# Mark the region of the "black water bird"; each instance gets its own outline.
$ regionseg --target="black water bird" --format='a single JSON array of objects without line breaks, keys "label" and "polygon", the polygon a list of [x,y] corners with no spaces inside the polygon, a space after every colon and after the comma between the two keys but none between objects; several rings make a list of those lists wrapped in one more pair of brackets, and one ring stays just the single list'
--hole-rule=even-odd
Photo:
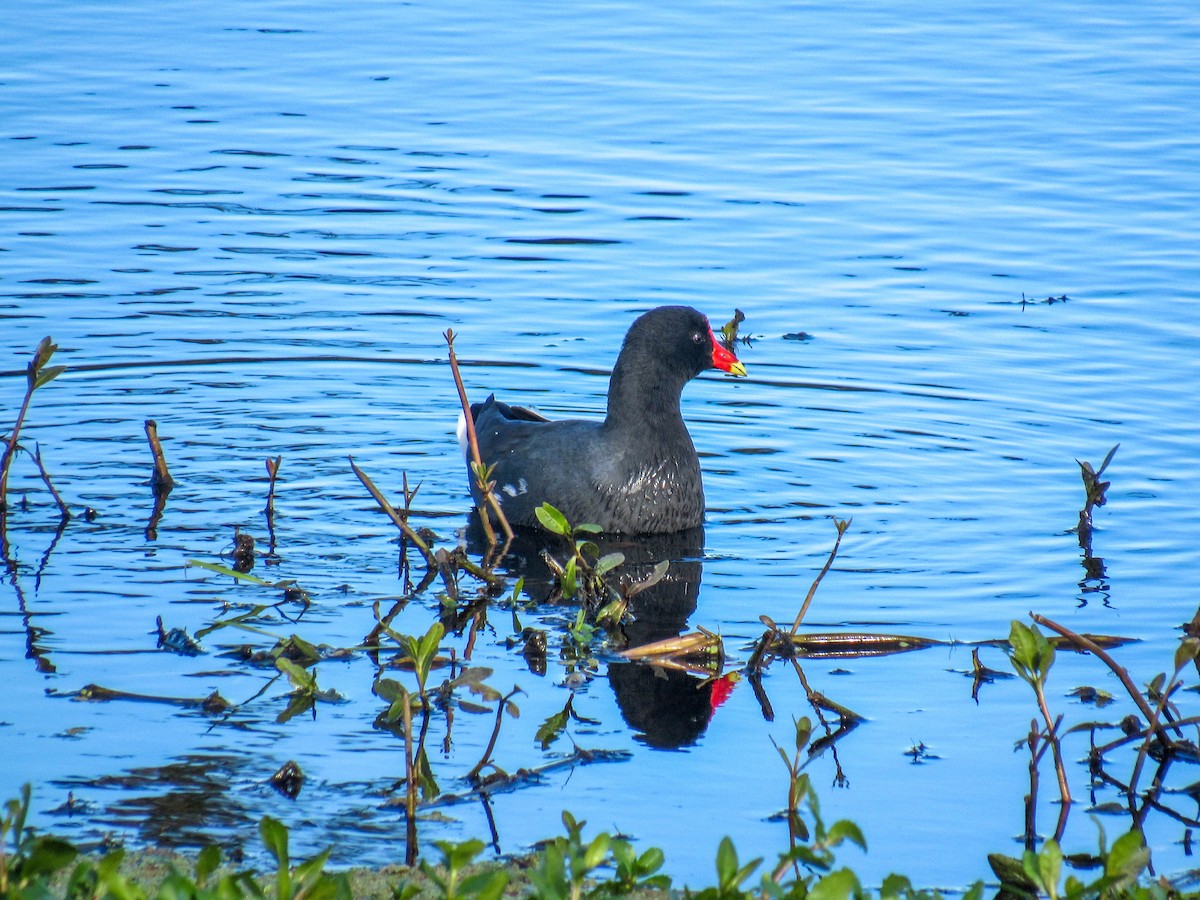
[{"label": "black water bird", "polygon": [[[669,306],[651,310],[635,320],[627,333],[610,380],[606,418],[602,421],[573,419],[550,421],[530,410],[496,401],[494,395],[470,408],[484,465],[494,465],[495,494],[512,525],[537,526],[535,509],[546,501],[558,509],[572,525],[593,524],[608,532],[635,534],[677,532],[703,523],[704,496],[699,459],[681,414],[680,397],[686,383],[711,367],[739,376],[747,373],[740,360],[718,342],[706,317],[691,307]],[[478,506],[483,501],[474,477],[470,476],[472,493]],[[465,423],[460,419],[459,437],[468,458]]]}]

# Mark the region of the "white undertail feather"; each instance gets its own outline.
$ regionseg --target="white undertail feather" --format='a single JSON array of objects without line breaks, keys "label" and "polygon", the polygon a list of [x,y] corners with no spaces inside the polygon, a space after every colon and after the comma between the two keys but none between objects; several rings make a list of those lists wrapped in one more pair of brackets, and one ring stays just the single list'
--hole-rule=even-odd
[{"label": "white undertail feather", "polygon": [[464,459],[469,459],[470,451],[466,422],[465,413],[460,412],[457,422],[457,426],[456,430],[458,442]]}]

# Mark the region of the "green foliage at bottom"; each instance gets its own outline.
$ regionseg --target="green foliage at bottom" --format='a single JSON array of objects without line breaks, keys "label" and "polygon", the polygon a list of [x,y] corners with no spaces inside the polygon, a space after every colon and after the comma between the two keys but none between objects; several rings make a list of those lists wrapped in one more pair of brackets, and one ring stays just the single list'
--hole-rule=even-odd
[{"label": "green foliage at bottom", "polygon": [[[198,853],[190,872],[172,870],[153,891],[120,871],[125,852],[117,849],[98,859],[84,856],[69,842],[26,826],[31,791],[26,784],[20,798],[8,801],[0,818],[0,898],[114,898],[118,900],[240,900],[244,898],[275,898],[279,900],[340,900],[354,896],[350,874],[324,872],[330,850],[292,866],[287,826],[268,816],[259,823],[262,840],[276,862],[274,877],[223,869],[220,850],[211,846]],[[583,823],[564,811],[562,818],[566,833],[546,843],[527,870],[528,884],[512,884],[509,870],[498,864],[475,864],[485,847],[482,841],[433,842],[442,859],[435,865],[423,860],[418,869],[405,870],[389,888],[395,900],[430,897],[440,900],[500,900],[505,894],[547,900],[602,900],[629,895],[672,894],[670,877],[660,873],[665,857],[657,847],[638,853],[627,840],[603,832],[585,840]],[[852,822],[838,822],[826,829],[821,821],[814,794],[804,785],[814,840],[795,844],[755,886],[747,884],[763,863],[762,857],[743,862],[729,837],[722,839],[715,859],[715,884],[697,891],[686,890],[681,894],[691,900],[846,900],[873,896],[849,867],[836,868],[833,849],[845,839],[865,848],[863,838]],[[1140,832],[1130,830],[1108,846],[1101,828],[1099,854],[1103,874],[1088,884],[1063,873],[1063,853],[1054,840],[1018,859],[995,854],[988,860],[1001,883],[1002,895],[1015,898],[1163,900],[1185,896],[1164,883],[1140,883],[1150,858]],[[908,878],[894,874],[883,881],[877,894],[883,899],[931,900],[939,894],[914,888]],[[964,896],[964,900],[982,900],[985,886],[977,882]]]}]

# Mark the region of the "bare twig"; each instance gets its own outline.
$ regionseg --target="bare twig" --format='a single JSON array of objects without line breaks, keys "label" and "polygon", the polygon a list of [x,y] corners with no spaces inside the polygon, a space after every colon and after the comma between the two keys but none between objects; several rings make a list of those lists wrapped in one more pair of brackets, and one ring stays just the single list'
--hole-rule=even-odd
[{"label": "bare twig", "polygon": [[149,418],[145,423],[145,430],[153,457],[154,463],[154,470],[151,477],[151,487],[156,495],[168,494],[176,484],[169,472],[163,449],[157,433],[157,424],[155,420]]},{"label": "bare twig", "polygon": [[789,636],[794,637],[797,632],[820,583],[830,567],[837,554],[842,537],[852,520],[840,520],[835,517],[834,521],[837,532],[837,537],[834,545],[823,567],[814,580],[789,632]]},{"label": "bare twig", "polygon": [[371,494],[381,508],[402,532],[408,540],[412,542],[424,556],[428,568],[435,571],[438,569],[438,563],[432,550],[421,537],[394,508],[375,485],[368,475],[357,466],[350,457],[351,469]]},{"label": "bare twig", "polygon": [[1155,714],[1147,701],[1133,683],[1126,669],[1120,665],[1104,650],[1085,636],[1078,634],[1063,626],[1041,615],[1030,613],[1031,618],[1037,623],[1049,628],[1077,647],[1093,654],[1102,660],[1119,679],[1137,706],[1149,725],[1166,747],[1173,743],[1161,722],[1157,721]]},{"label": "bare twig", "polygon": [[468,772],[465,778],[468,783],[474,784],[485,765],[489,764],[493,752],[500,732],[503,715],[511,700],[517,693],[525,693],[515,684],[513,689],[498,701],[495,723],[490,739],[479,762]]},{"label": "bare twig", "polygon": [[46,469],[43,464],[40,451],[40,445],[35,443],[34,461],[41,475],[43,481],[52,495],[59,508],[62,517],[65,521],[71,519],[72,514],[69,508],[55,488]]},{"label": "bare twig", "polygon": [[512,541],[514,532],[505,515],[498,500],[491,490],[493,486],[487,477],[487,470],[484,465],[478,446],[477,436],[469,402],[459,369],[453,342],[455,337],[452,329],[448,329],[444,334],[448,347],[450,365],[463,412],[472,461],[472,466],[484,503],[484,508],[480,509],[480,518],[490,545],[496,543],[495,535],[490,522],[488,509],[495,515],[501,526],[508,542]]},{"label": "bare twig", "polygon": [[269,480],[267,501],[264,510],[268,532],[268,556],[274,556],[276,547],[274,524],[275,509],[274,504],[277,476],[282,460],[282,455],[271,458],[267,458],[265,464]]},{"label": "bare twig", "polygon": [[1061,746],[1058,733],[1062,720],[1061,714],[1057,719],[1052,719],[1040,681],[1035,681],[1033,685],[1039,708],[1045,722],[1045,736],[1050,745],[1052,751],[1061,799],[1065,809],[1072,801],[1065,766],[1061,753]]}]

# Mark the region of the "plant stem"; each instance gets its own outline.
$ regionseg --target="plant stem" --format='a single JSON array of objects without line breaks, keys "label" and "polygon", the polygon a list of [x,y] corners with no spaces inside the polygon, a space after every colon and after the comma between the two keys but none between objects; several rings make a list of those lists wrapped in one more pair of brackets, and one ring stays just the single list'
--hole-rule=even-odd
[{"label": "plant stem", "polygon": [[394,508],[375,485],[368,475],[355,464],[351,456],[349,459],[352,470],[385,513],[422,554],[430,570],[436,571],[438,567],[434,553],[428,545]]},{"label": "plant stem", "polygon": [[798,614],[795,619],[789,634],[795,636],[819,585],[821,581],[829,569],[838,551],[842,537],[852,520],[839,520],[835,518],[834,522],[837,529],[837,537],[834,545],[823,567],[814,580]]},{"label": "plant stem", "polygon": [[467,783],[474,783],[483,767],[488,764],[495,747],[501,727],[503,714],[507,704],[521,689],[514,685],[513,689],[498,702],[494,727],[488,744],[479,762],[466,774]]},{"label": "plant stem", "polygon": [[[483,462],[479,451],[477,436],[468,398],[461,376],[453,343],[455,337],[451,328],[443,334],[448,346],[449,362],[462,409],[473,463],[480,473],[483,471]],[[499,522],[509,543],[514,539],[514,532],[505,515],[499,502],[491,491],[491,486],[482,474],[477,474],[477,481],[487,509],[481,510],[480,518],[490,545],[497,543],[487,510],[492,510]]]},{"label": "plant stem", "polygon": [[34,389],[32,381],[28,387],[21,407],[0,461],[0,515],[7,510],[7,486],[10,468],[17,444],[18,436],[30,404]]},{"label": "plant stem", "polygon": [[35,447],[34,460],[43,480],[59,508],[61,516],[64,520],[69,520],[73,517],[69,508],[55,488],[46,469],[43,464],[40,451],[40,445],[35,442]]},{"label": "plant stem", "polygon": [[413,753],[411,695],[404,696],[403,714],[405,741],[406,786],[406,865],[411,867],[417,862],[417,836],[416,817],[417,795],[416,765]]},{"label": "plant stem", "polygon": [[1161,722],[1157,721],[1154,712],[1133,683],[1126,669],[1119,665],[1107,652],[1085,636],[1078,634],[1063,626],[1041,615],[1030,613],[1031,617],[1035,622],[1053,630],[1069,642],[1093,654],[1102,660],[1119,679],[1145,718],[1149,726],[1159,738],[1165,746],[1171,746],[1173,742],[1167,734]]},{"label": "plant stem", "polygon": [[168,494],[176,484],[169,472],[162,446],[157,434],[157,424],[155,420],[149,419],[144,422],[146,433],[153,457],[154,463],[154,471],[151,477],[151,486],[156,496]]}]

